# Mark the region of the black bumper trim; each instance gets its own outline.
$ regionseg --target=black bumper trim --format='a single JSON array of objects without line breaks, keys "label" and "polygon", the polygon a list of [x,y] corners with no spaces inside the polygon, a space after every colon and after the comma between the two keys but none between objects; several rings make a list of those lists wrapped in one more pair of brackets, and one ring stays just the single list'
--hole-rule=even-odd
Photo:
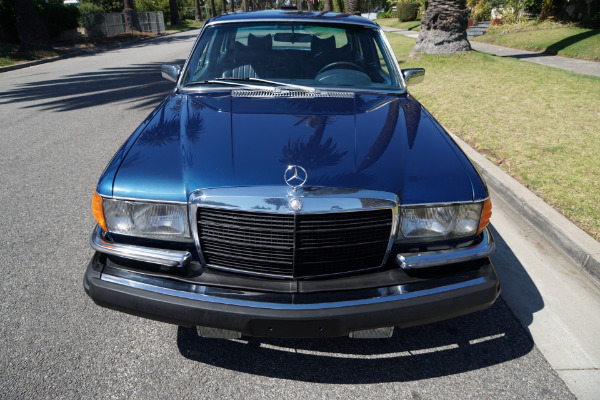
[{"label": "black bumper trim", "polygon": [[500,284],[490,261],[472,273],[474,278],[464,287],[453,285],[447,286],[446,278],[432,279],[428,282],[442,291],[410,291],[410,283],[402,288],[411,296],[391,301],[374,301],[367,304],[339,302],[345,306],[337,307],[330,301],[338,294],[332,293],[322,309],[316,304],[308,309],[300,307],[295,309],[293,304],[286,304],[284,308],[254,307],[243,306],[243,302],[234,304],[201,301],[194,299],[164,294],[103,280],[101,276],[101,266],[92,258],[84,279],[84,287],[91,298],[99,305],[143,317],[183,326],[193,326],[198,325],[241,332],[248,336],[277,337],[327,337],[344,336],[354,331],[390,326],[406,327],[434,322],[455,317],[484,309],[492,305],[500,291]]}]

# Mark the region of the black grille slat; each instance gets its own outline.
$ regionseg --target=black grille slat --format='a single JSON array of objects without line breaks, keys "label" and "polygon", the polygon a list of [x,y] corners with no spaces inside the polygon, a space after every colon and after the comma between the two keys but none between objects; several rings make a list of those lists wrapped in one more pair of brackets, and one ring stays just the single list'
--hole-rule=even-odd
[{"label": "black grille slat", "polygon": [[235,270],[242,272],[266,274],[293,277],[315,276],[347,272],[378,267],[382,264],[389,242],[392,225],[392,209],[384,209],[350,212],[311,214],[297,214],[267,213],[199,207],[197,215],[198,231],[203,256],[210,266]]}]

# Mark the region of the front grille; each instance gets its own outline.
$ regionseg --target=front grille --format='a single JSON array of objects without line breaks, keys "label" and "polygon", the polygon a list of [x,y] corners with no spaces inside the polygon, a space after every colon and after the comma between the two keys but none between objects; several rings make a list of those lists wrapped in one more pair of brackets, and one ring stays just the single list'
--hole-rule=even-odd
[{"label": "front grille", "polygon": [[206,262],[212,267],[236,270],[241,272],[256,273],[292,277],[302,277],[335,274],[372,268],[380,266],[383,262],[390,238],[393,217],[391,209],[383,209],[363,211],[315,214],[290,214],[251,212],[200,207],[197,214],[198,232],[201,249]]}]

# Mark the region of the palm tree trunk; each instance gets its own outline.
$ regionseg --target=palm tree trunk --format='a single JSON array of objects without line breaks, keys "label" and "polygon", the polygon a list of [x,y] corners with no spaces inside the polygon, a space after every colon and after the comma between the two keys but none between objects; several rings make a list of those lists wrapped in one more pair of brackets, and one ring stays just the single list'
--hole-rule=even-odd
[{"label": "palm tree trunk", "polygon": [[178,25],[180,24],[180,20],[178,10],[177,1],[175,0],[169,0],[170,12],[170,19],[171,25]]},{"label": "palm tree trunk", "polygon": [[199,3],[199,0],[194,0],[195,14],[195,18],[194,22],[199,23],[197,22],[201,22],[200,1]]},{"label": "palm tree trunk", "polygon": [[348,14],[352,15],[358,13],[360,13],[360,4],[359,0],[346,0],[346,8],[345,13]]},{"label": "palm tree trunk", "polygon": [[227,10],[226,5],[226,0],[221,0],[222,10],[222,14],[226,14]]},{"label": "palm tree trunk", "polygon": [[324,0],[323,5],[323,11],[325,12],[329,12],[333,11],[333,1],[331,0]]},{"label": "palm tree trunk", "polygon": [[229,0],[230,2],[230,11],[233,12],[235,11],[235,5],[234,0]]},{"label": "palm tree trunk", "polygon": [[32,0],[14,0],[15,11],[16,15],[16,22],[18,34],[21,44],[20,46],[23,51],[42,49],[51,49],[49,36],[46,25],[39,15],[38,15]]},{"label": "palm tree trunk", "polygon": [[466,32],[468,19],[468,9],[466,8],[464,0],[430,0],[424,16],[421,21],[421,29],[414,48],[410,55],[417,53],[436,54],[454,54],[460,52],[469,52],[471,48]]},{"label": "palm tree trunk", "polygon": [[212,17],[216,17],[216,9],[214,0],[210,0],[211,9]]},{"label": "palm tree trunk", "polygon": [[124,0],[124,7],[123,12],[126,26],[128,31],[133,33],[135,31],[141,31],[141,28],[138,15],[134,8],[133,0]]}]

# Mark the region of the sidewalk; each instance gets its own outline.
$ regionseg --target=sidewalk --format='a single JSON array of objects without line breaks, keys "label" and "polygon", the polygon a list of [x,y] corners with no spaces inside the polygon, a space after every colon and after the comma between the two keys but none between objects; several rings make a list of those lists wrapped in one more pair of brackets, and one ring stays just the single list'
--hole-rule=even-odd
[{"label": "sidewalk", "polygon": [[[470,41],[472,49],[478,51],[492,54],[502,57],[510,57],[547,66],[561,69],[577,73],[600,77],[600,62],[589,61],[563,57],[559,56],[553,56],[527,51],[509,48],[501,46],[482,43],[475,41]],[[381,26],[384,31],[399,34],[416,39],[420,33],[391,27]]]}]

